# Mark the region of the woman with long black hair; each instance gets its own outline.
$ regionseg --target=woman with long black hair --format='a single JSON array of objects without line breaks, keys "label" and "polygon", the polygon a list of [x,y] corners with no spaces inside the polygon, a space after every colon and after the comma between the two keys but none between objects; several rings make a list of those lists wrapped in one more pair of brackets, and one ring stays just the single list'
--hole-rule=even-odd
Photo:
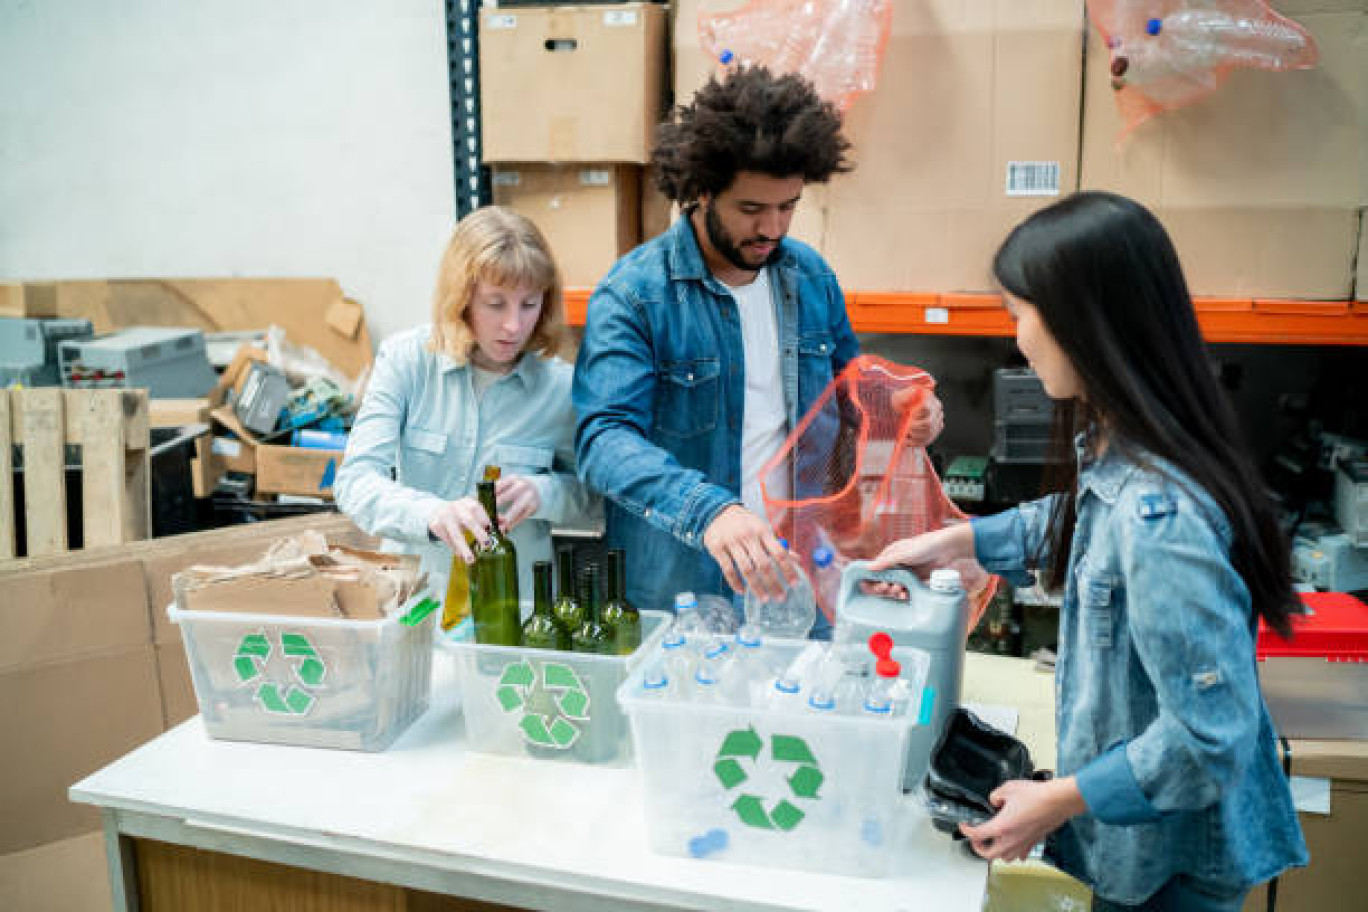
[{"label": "woman with long black hair", "polygon": [[1015,228],[997,253],[993,268],[1016,326],[1016,342],[1072,425],[1055,433],[1069,474],[1057,493],[1002,513],[892,544],[875,560],[875,567],[903,565],[922,572],[967,556],[1021,585],[1039,570],[1047,586],[1062,590],[1057,675],[1058,776],[1050,782],[1009,781],[991,796],[999,812],[983,825],[962,827],[977,853],[988,859],[1019,859],[1048,836],[1047,857],[1094,888],[1094,909],[1238,910],[1251,887],[1308,858],[1276,750],[1274,729],[1258,688],[1254,643],[1259,618],[1285,636],[1294,604],[1286,542],[1210,366],[1176,252],[1160,222],[1140,204],[1109,193],[1079,193],[1040,211]]}]

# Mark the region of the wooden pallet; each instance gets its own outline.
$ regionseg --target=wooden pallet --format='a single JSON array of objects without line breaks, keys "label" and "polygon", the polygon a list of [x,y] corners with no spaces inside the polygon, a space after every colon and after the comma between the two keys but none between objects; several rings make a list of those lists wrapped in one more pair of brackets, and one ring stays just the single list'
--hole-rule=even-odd
[{"label": "wooden pallet", "polygon": [[151,537],[148,400],[146,390],[71,390],[45,388],[21,390],[0,390],[0,559],[16,557],[16,506],[13,455],[15,446],[22,452],[25,538],[29,557],[68,552],[66,473],[66,446],[80,446],[83,545],[87,547],[117,544]]}]

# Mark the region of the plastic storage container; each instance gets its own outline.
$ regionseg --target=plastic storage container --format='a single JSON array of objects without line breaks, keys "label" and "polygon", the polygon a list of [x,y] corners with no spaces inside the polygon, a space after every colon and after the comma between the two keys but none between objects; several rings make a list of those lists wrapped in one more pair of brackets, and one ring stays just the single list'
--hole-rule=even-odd
[{"label": "plastic storage container", "polygon": [[628,657],[479,644],[474,641],[469,624],[455,629],[441,643],[454,655],[461,687],[468,748],[479,752],[509,755],[529,755],[546,759],[612,766],[630,765],[632,756],[627,720],[616,699],[616,691],[633,668],[659,644],[669,626],[670,615],[664,611],[642,611],[642,645]]},{"label": "plastic storage container", "polygon": [[1292,617],[1294,636],[1291,642],[1283,640],[1260,623],[1257,647],[1260,684],[1279,733],[1287,738],[1368,740],[1368,606],[1353,596],[1341,593],[1307,593],[1300,596],[1310,614]]},{"label": "plastic storage container", "polygon": [[180,625],[198,702],[208,735],[221,739],[370,751],[382,751],[425,711],[429,705],[434,611],[411,625],[394,616],[376,620],[294,617],[260,613],[182,611],[173,604],[167,611],[172,622]]},{"label": "plastic storage container", "polygon": [[[647,825],[653,849],[663,854],[862,876],[886,876],[900,851],[905,851],[906,828],[921,819],[909,811],[902,792],[905,753],[917,721],[916,713],[892,718],[707,704],[647,691],[642,684],[662,660],[658,653],[632,673],[617,694],[628,715],[644,784]],[[766,642],[786,664],[803,651],[804,642]],[[918,658],[895,648],[893,658],[912,668]]]}]

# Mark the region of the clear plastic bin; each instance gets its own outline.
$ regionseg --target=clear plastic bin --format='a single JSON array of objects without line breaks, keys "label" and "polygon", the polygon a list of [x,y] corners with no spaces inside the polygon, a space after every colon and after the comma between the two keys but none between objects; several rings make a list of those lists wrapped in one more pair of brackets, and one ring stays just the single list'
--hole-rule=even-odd
[{"label": "clear plastic bin", "polygon": [[[374,620],[293,617],[261,613],[186,611],[172,605],[167,610],[172,622],[180,625],[198,702],[208,735],[220,739],[371,751],[383,750],[427,709],[430,697],[434,611],[412,626],[400,621],[400,615]],[[421,603],[415,598],[406,609]]]},{"label": "clear plastic bin", "polygon": [[616,691],[630,672],[662,640],[671,619],[667,612],[642,611],[642,645],[629,656],[611,656],[475,643],[469,625],[458,628],[440,641],[456,658],[469,749],[485,753],[534,756],[546,759],[623,767],[632,762],[628,723],[616,699]]},{"label": "clear plastic bin", "polygon": [[[916,714],[885,719],[849,714],[829,715],[695,703],[671,695],[651,696],[641,687],[644,676],[660,658],[656,655],[636,669],[619,691],[618,699],[629,716],[644,786],[648,829],[653,849],[663,854],[861,876],[886,876],[908,836],[907,829],[918,818],[908,813],[902,792],[905,759],[918,721]],[[800,641],[766,642],[780,660],[791,660],[806,645]],[[904,650],[894,650],[893,657],[913,668],[918,659]]]}]

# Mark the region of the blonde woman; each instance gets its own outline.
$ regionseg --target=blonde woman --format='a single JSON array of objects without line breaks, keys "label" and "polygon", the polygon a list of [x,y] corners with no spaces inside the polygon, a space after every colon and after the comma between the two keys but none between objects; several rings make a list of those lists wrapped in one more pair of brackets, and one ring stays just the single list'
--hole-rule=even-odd
[{"label": "blonde woman", "polygon": [[575,477],[573,458],[574,417],[570,399],[571,366],[555,356],[564,330],[561,274],[542,234],[531,221],[507,209],[493,206],[477,210],[458,223],[441,261],[431,322],[399,334],[383,342],[334,487],[339,507],[365,531],[384,537],[393,548],[422,555],[424,569],[444,580],[449,571],[453,551],[468,563],[474,560],[463,533],[484,542],[492,522],[473,495],[487,463],[501,466],[497,521],[518,547],[520,592],[530,598],[532,563],[551,559],[551,526],[585,517],[590,496]]}]

